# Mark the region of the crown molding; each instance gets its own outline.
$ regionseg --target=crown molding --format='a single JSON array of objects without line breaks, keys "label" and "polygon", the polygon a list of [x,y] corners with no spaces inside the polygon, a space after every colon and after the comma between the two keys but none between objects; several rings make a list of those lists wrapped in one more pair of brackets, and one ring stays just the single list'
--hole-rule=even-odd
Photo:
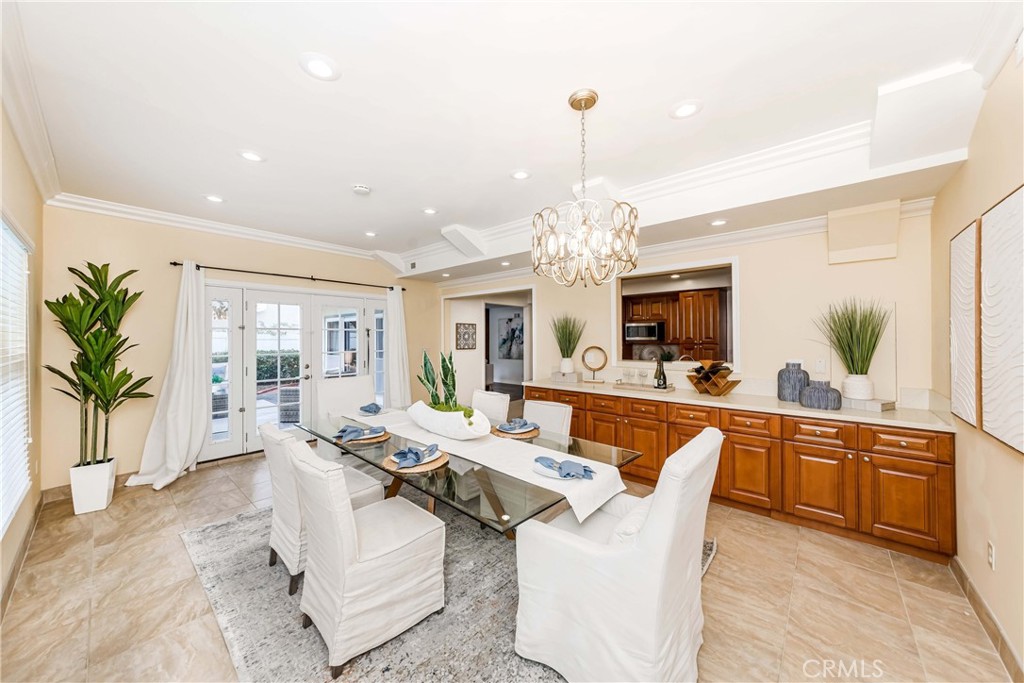
[{"label": "crown molding", "polygon": [[900,220],[904,219],[922,216],[926,216],[931,214],[935,198],[933,197],[919,199],[901,202],[900,209]]},{"label": "crown molding", "polygon": [[244,239],[325,252],[363,259],[375,259],[374,253],[366,250],[352,248],[330,243],[241,226],[213,221],[167,212],[160,211],[65,193],[61,193],[45,202],[48,206],[82,211],[115,217]]},{"label": "crown molding", "polygon": [[990,3],[986,17],[965,60],[982,76],[982,85],[986,90],[998,75],[1009,56],[1018,45],[1024,25],[1019,10],[1019,3]]},{"label": "crown molding", "polygon": [[459,287],[529,277],[534,275],[533,269],[529,267],[519,268],[520,269],[496,271],[496,272],[444,281],[436,284],[442,291]]},{"label": "crown molding", "polygon": [[5,2],[3,7],[2,74],[3,81],[2,96],[3,104],[13,131],[44,202],[60,193],[60,183],[56,163],[24,42],[17,2]]},{"label": "crown molding", "polygon": [[640,248],[640,256],[646,258],[672,254],[683,251],[694,251],[726,246],[734,246],[827,232],[827,220],[825,215],[813,218],[716,234],[673,241]]}]

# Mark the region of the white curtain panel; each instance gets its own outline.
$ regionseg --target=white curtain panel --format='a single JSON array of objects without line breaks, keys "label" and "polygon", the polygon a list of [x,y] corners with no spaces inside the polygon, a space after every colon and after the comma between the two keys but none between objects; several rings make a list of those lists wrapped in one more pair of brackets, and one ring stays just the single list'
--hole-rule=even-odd
[{"label": "white curtain panel", "polygon": [[386,407],[408,407],[411,403],[410,379],[403,293],[401,286],[396,286],[388,290],[386,301],[386,351],[387,373]]},{"label": "white curtain panel", "polygon": [[210,400],[210,370],[206,335],[205,276],[192,260],[183,263],[171,356],[157,404],[155,415],[146,439],[139,472],[128,480],[126,486],[149,485],[158,490],[174,481],[196,463],[207,434]]}]

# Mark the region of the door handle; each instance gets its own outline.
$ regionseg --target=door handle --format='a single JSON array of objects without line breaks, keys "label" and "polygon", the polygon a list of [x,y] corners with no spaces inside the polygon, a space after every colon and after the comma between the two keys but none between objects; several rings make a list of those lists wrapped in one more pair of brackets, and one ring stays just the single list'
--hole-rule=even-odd
[{"label": "door handle", "polygon": [[304,375],[302,379],[305,380],[309,380],[311,377],[311,375],[307,374],[308,375]]}]

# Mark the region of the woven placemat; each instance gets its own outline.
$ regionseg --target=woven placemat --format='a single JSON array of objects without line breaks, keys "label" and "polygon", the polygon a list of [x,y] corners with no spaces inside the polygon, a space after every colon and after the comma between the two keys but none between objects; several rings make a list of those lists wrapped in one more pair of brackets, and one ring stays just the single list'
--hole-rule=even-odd
[{"label": "woven placemat", "polygon": [[497,429],[497,427],[492,427],[491,433],[502,438],[507,438],[520,440],[523,439],[530,439],[539,436],[539,428],[535,428],[529,431],[520,433],[508,433]]},{"label": "woven placemat", "polygon": [[[391,436],[390,432],[385,431],[384,433],[373,437],[354,440],[345,443],[344,445],[347,447],[365,445],[378,444],[388,440]],[[340,437],[336,441],[341,444]]]},{"label": "woven placemat", "polygon": [[382,467],[386,470],[393,472],[399,471],[403,473],[421,473],[428,472],[449,463],[449,456],[447,452],[442,452],[440,457],[427,463],[418,465],[413,467],[403,468],[400,471],[397,464],[390,455],[383,460]]}]

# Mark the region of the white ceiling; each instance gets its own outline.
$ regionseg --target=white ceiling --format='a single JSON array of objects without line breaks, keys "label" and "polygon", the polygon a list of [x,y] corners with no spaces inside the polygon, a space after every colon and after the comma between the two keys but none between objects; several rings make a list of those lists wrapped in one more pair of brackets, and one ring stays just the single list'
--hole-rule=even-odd
[{"label": "white ceiling", "polygon": [[[19,3],[25,48],[57,168],[61,192],[352,247],[402,252],[441,242],[440,228],[453,222],[481,230],[527,217],[541,207],[565,199],[578,177],[578,120],[565,101],[580,86],[598,89],[601,101],[588,119],[588,172],[627,188],[874,118],[878,86],[953,63],[975,60],[988,35],[997,3],[557,3],[255,4],[257,3]],[[297,66],[299,53],[322,51],[341,64],[341,79],[325,82],[312,79]],[[670,105],[688,97],[704,101],[703,111],[687,121],[668,118]],[[269,159],[256,165],[238,157],[238,149],[254,149]],[[362,198],[349,191],[353,183],[369,184],[374,193]],[[515,183],[508,172],[528,168],[533,178]],[[204,200],[206,193],[225,197],[223,205]],[[434,217],[421,213],[427,205],[439,209]],[[929,192],[919,181],[912,191]]]}]

